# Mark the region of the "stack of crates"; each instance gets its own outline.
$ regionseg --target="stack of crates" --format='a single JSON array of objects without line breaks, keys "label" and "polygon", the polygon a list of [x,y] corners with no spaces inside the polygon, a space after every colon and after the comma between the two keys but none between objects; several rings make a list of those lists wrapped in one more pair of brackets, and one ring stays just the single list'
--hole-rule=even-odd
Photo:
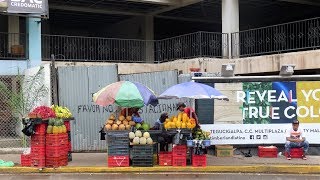
[{"label": "stack of crates", "polygon": [[66,166],[68,163],[68,134],[66,133],[62,133],[60,134],[47,134],[46,137],[46,167],[54,167]]},{"label": "stack of crates", "polygon": [[172,157],[172,152],[160,152],[159,155],[159,165],[162,166],[172,166],[172,159],[173,155]]},{"label": "stack of crates", "polygon": [[35,126],[35,134],[31,136],[31,147],[30,162],[30,166],[35,167],[41,168],[45,167],[46,163],[45,155],[46,151],[46,129],[47,125],[43,123]]},{"label": "stack of crates", "polygon": [[129,152],[129,143],[130,143],[128,135],[129,132],[127,131],[111,131],[107,132],[108,155],[107,162],[108,160],[108,167],[128,167],[129,165],[129,157],[130,159]]},{"label": "stack of crates", "polygon": [[152,167],[153,165],[153,145],[134,145],[132,149],[132,166],[135,167]]},{"label": "stack of crates", "polygon": [[207,158],[206,154],[200,155],[193,154],[192,157],[192,166],[195,167],[206,167],[207,165]]},{"label": "stack of crates", "polygon": [[187,146],[185,145],[174,145],[172,151],[172,165],[175,166],[186,166],[187,162]]},{"label": "stack of crates", "polygon": [[72,154],[71,150],[72,152],[71,139],[71,128],[70,121],[64,121],[64,125],[66,126],[68,137],[68,144],[67,142],[68,150],[68,160],[69,162],[72,161]]}]

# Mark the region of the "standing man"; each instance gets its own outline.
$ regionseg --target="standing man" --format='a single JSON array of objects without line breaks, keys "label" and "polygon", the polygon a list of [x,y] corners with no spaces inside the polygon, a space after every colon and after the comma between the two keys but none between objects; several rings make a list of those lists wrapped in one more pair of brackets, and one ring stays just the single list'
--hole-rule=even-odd
[{"label": "standing man", "polygon": [[305,155],[309,147],[309,143],[307,142],[303,132],[303,129],[299,128],[299,121],[297,120],[293,120],[291,128],[287,130],[286,135],[286,139],[287,141],[285,145],[285,150],[287,154],[287,159],[291,161],[291,157],[290,152],[291,148],[303,148],[303,154],[301,158],[305,160],[307,159]]},{"label": "standing man", "polygon": [[[195,119],[196,123],[196,128],[199,127],[200,124],[199,123],[198,118],[194,110],[195,109],[193,109],[190,107],[186,107],[186,104],[182,102],[179,102],[177,105],[177,110],[180,110],[178,111],[183,112],[187,114],[189,118],[191,118]],[[191,117],[190,115],[191,113]]]}]

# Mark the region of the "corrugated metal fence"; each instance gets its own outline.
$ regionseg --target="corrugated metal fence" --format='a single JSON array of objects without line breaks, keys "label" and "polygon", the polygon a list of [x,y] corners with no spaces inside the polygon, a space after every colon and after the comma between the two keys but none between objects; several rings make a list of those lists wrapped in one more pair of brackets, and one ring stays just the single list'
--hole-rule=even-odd
[{"label": "corrugated metal fence", "polygon": [[117,67],[114,65],[110,66],[102,66],[80,67],[59,67],[58,70],[59,104],[70,108],[76,120],[71,123],[72,133],[72,143],[73,151],[83,151],[106,150],[106,142],[100,140],[99,131],[108,116],[115,110],[114,106],[100,107],[92,102],[92,94],[96,92],[105,86],[118,80]]},{"label": "corrugated metal fence", "polygon": [[[59,104],[68,107],[73,113],[76,120],[71,123],[72,133],[72,143],[73,151],[101,151],[106,150],[106,142],[100,140],[100,136],[99,132],[106,119],[109,117],[110,113],[114,113],[116,110],[116,106],[101,107],[92,102],[92,94],[109,84],[118,81],[118,79],[139,82],[151,88],[158,95],[165,91],[168,88],[178,83],[178,71],[168,71],[147,73],[123,75],[118,76],[116,64],[111,66],[72,67],[58,67],[58,80]],[[176,103],[181,100],[174,99],[172,100],[159,100],[159,104],[155,107],[151,106],[151,105],[141,108],[140,111],[142,118],[152,126],[159,117],[162,112],[167,112],[171,115],[176,114]],[[186,81],[188,78],[183,79],[179,80]]]}]

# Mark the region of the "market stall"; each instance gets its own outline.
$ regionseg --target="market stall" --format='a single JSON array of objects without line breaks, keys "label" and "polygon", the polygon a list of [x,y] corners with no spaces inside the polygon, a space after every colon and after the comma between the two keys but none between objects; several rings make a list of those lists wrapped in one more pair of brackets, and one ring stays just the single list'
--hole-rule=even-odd
[{"label": "market stall", "polygon": [[28,114],[28,117],[23,119],[23,123],[26,127],[21,131],[27,136],[31,136],[30,148],[21,155],[21,165],[41,168],[48,167],[56,167],[65,166],[69,163],[67,162],[72,160],[71,149],[71,142],[70,131],[71,133],[70,121],[74,120],[71,113],[68,108],[60,106],[54,105],[50,107],[44,106],[36,107],[33,111]]}]

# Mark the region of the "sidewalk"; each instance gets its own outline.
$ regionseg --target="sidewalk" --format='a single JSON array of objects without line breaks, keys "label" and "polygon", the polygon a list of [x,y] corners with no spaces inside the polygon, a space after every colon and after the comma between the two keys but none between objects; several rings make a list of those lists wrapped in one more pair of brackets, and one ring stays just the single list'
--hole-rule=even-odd
[{"label": "sidewalk", "polygon": [[249,158],[237,155],[233,157],[216,157],[209,154],[207,158],[207,167],[203,168],[194,168],[190,166],[185,167],[157,166],[146,168],[129,167],[121,168],[107,168],[107,153],[73,153],[72,156],[73,160],[68,166],[55,169],[51,168],[46,168],[41,171],[36,168],[20,167],[20,154],[1,154],[0,159],[7,161],[12,161],[18,165],[12,168],[0,168],[0,173],[29,173],[44,172],[51,173],[49,172],[64,173],[82,173],[123,172],[232,172],[237,173],[241,172],[245,173],[249,172],[256,173],[311,173],[316,174],[320,173],[320,156],[308,156],[308,160],[296,159],[286,160],[284,156],[281,156],[277,158],[260,158],[256,156]]}]

